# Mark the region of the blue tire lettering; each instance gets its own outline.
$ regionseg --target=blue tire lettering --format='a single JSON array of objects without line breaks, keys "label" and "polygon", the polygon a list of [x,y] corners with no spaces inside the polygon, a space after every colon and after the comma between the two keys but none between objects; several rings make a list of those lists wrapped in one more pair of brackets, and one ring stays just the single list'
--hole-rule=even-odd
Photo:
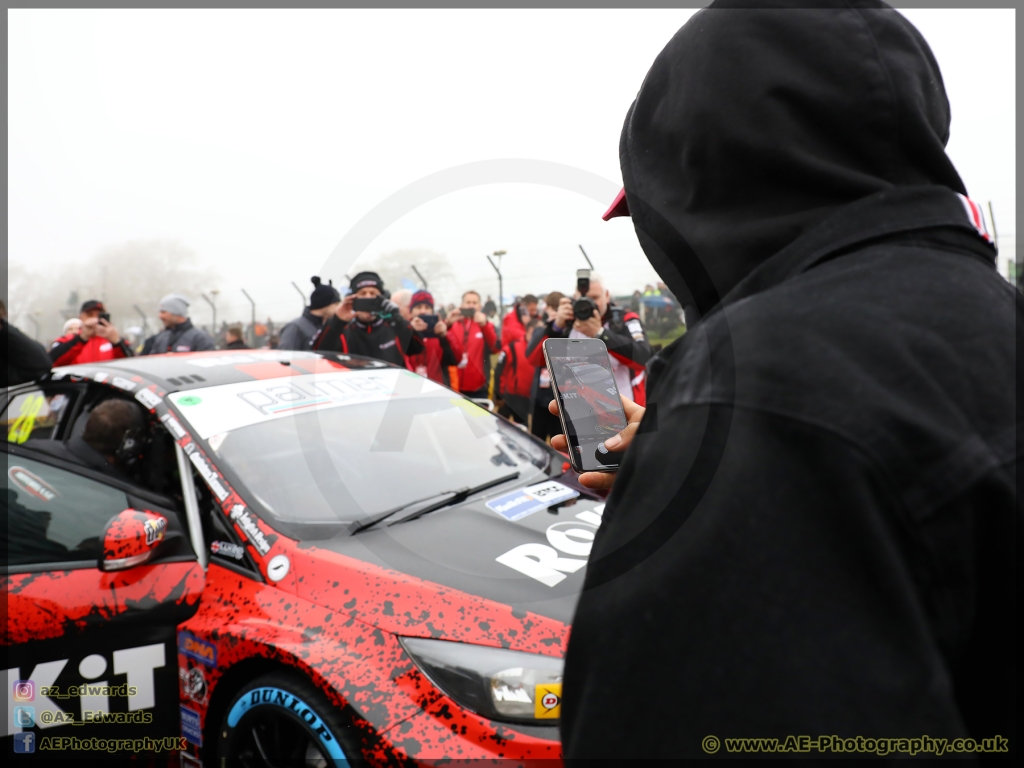
[{"label": "blue tire lettering", "polygon": [[315,723],[320,725],[313,730],[319,737],[324,749],[334,764],[335,768],[340,768],[350,765],[336,739],[332,736],[315,711],[304,702],[289,692],[273,687],[265,687],[252,690],[248,697],[240,697],[232,707],[227,718],[228,726],[234,728],[246,712],[255,706],[270,705],[290,710],[298,714],[312,729]]}]

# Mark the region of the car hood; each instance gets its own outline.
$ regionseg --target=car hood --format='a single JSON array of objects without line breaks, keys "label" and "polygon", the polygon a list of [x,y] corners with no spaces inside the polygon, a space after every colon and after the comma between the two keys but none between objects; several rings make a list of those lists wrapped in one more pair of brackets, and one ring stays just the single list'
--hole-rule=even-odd
[{"label": "car hood", "polygon": [[[320,561],[310,568],[317,573],[310,578],[318,583],[336,578],[323,570],[335,571],[324,551],[337,554],[512,607],[514,613],[529,612],[570,624],[580,592],[591,544],[605,506],[600,499],[581,495],[557,506],[541,508],[513,521],[492,508],[503,507],[511,515],[527,486],[523,485],[482,495],[469,502],[438,510],[415,520],[367,530],[354,535],[300,544],[299,548]],[[352,599],[344,589],[320,590],[316,602],[343,611]],[[556,481],[580,491],[578,484],[564,476]]]}]

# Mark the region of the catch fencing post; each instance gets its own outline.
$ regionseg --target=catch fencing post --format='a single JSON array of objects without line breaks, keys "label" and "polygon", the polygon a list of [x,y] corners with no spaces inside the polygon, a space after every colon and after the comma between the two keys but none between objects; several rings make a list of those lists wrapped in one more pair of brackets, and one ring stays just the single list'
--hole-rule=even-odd
[{"label": "catch fencing post", "polygon": [[256,319],[255,302],[243,287],[242,292],[251,304],[251,316],[250,337],[249,342],[251,347],[255,348],[256,344],[256,335],[255,331]]}]

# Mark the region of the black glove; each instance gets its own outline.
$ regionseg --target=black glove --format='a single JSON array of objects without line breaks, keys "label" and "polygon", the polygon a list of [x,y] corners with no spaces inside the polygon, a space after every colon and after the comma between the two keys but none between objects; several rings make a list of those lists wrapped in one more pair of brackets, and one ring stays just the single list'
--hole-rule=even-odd
[{"label": "black glove", "polygon": [[382,299],[381,305],[380,314],[385,315],[398,315],[400,314],[398,305],[389,299]]}]

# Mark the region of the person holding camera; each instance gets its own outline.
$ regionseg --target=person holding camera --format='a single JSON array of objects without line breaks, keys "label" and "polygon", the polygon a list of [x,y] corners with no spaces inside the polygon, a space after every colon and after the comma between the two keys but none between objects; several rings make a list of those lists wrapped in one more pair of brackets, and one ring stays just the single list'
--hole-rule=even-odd
[{"label": "person holding camera", "polygon": [[615,380],[620,393],[643,406],[646,398],[646,365],[653,353],[640,317],[634,312],[614,305],[601,277],[586,270],[579,270],[574,301],[563,296],[553,319],[547,323],[542,333],[535,333],[527,352],[529,363],[539,367],[544,367],[543,342],[545,338],[598,338],[606,343]]},{"label": "person holding camera", "polygon": [[134,356],[132,349],[120,335],[116,327],[109,322],[110,317],[101,301],[89,300],[82,304],[79,316],[82,324],[77,331],[73,331],[57,339],[52,343],[49,354],[54,366],[59,366],[95,362]]},{"label": "person holding camera", "polygon": [[411,313],[410,325],[424,345],[424,351],[406,356],[406,366],[409,370],[443,385],[449,385],[448,368],[458,364],[461,354],[461,347],[456,339],[450,336],[447,324],[434,312],[434,300],[431,294],[425,290],[419,290],[412,294],[410,299]]},{"label": "person holding camera", "polygon": [[377,273],[366,270],[354,276],[350,284],[350,291],[311,343],[312,348],[321,351],[332,351],[366,356],[406,367],[406,356],[421,353],[424,349],[423,342],[401,315],[398,306],[386,297],[383,281]]},{"label": "person holding camera", "polygon": [[487,398],[490,373],[490,356],[500,349],[495,328],[482,310],[480,295],[474,291],[468,291],[462,295],[461,305],[449,316],[451,333],[462,350],[461,358],[458,364],[458,391],[472,398]]}]

